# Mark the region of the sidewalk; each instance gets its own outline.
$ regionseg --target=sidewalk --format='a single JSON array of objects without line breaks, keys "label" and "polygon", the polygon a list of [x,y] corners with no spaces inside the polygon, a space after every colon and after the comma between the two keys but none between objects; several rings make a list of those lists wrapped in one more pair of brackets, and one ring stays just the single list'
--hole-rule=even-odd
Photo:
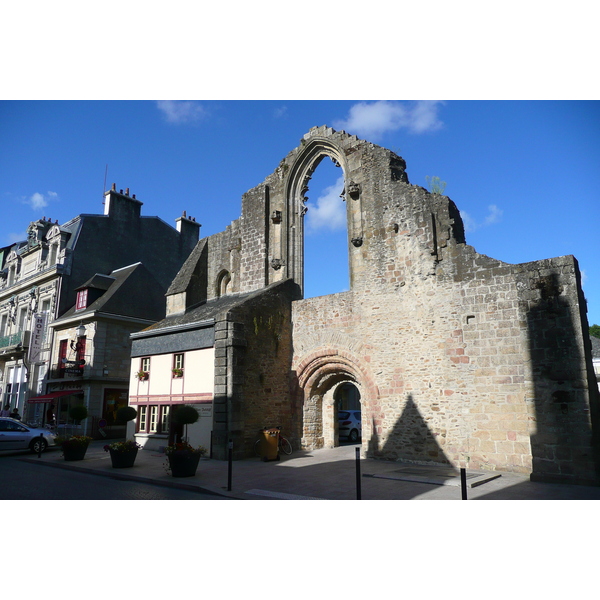
[{"label": "sidewalk", "polygon": [[[112,468],[109,454],[102,449],[106,442],[101,440],[92,442],[83,461],[65,462],[59,447],[50,449],[41,456],[25,454],[19,459],[46,467],[62,468],[91,473],[102,476],[211,493],[224,497],[253,500],[350,500],[357,499],[357,474],[356,445],[341,446],[337,448],[295,452],[290,456],[281,455],[281,461],[263,462],[258,457],[232,462],[230,491],[228,491],[228,462],[202,458],[195,478],[174,478],[165,471],[166,457],[161,453],[145,450],[139,451],[134,467],[123,469]],[[449,468],[429,467],[361,458],[359,465],[361,500],[461,500],[460,474]],[[528,500],[559,499],[600,499],[600,487],[583,486],[530,482],[528,476],[510,473],[467,471],[467,499]]]}]

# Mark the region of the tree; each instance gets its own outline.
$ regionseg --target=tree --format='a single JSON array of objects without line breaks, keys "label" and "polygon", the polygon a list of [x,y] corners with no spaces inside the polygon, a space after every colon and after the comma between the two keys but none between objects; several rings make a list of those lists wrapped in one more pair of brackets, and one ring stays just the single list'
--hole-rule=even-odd
[{"label": "tree", "polygon": [[600,338],[600,325],[595,324],[591,326],[590,325],[589,331],[590,335],[595,337]]}]

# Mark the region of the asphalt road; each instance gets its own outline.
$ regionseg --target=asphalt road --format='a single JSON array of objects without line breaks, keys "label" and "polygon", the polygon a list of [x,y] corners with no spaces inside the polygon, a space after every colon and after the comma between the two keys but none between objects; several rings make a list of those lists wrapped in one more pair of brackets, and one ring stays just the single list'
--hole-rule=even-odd
[{"label": "asphalt road", "polygon": [[223,500],[228,498],[196,492],[131,481],[126,481],[58,468],[51,468],[19,460],[20,454],[1,453],[0,458],[0,500]]}]

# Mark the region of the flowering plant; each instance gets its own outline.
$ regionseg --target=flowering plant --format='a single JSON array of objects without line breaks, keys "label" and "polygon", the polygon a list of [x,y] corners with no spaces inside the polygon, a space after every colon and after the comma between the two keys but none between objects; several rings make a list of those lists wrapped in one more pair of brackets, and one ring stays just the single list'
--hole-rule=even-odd
[{"label": "flowering plant", "polygon": [[120,441],[105,445],[103,448],[107,453],[111,450],[114,452],[129,452],[143,447],[134,440],[128,440],[126,441]]},{"label": "flowering plant", "polygon": [[202,446],[194,447],[185,441],[180,443],[176,443],[172,445],[165,448],[165,455],[168,456],[186,454],[198,454],[202,456],[208,452],[206,448]]},{"label": "flowering plant", "polygon": [[173,367],[172,372],[175,377],[182,377],[183,375],[183,369],[181,368],[174,368]]},{"label": "flowering plant", "polygon": [[149,377],[149,372],[147,371],[141,370],[136,373],[136,377],[140,380],[147,380]]},{"label": "flowering plant", "polygon": [[80,436],[76,436],[64,437],[57,437],[56,443],[64,448],[72,448],[84,446],[88,446],[92,439],[91,437],[84,435]]}]

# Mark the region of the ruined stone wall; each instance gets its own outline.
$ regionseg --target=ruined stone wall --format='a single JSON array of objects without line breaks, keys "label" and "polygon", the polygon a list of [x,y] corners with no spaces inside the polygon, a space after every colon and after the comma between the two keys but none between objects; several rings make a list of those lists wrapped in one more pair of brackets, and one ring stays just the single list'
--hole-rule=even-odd
[{"label": "ruined stone wall", "polygon": [[229,318],[246,341],[229,359],[230,420],[247,450],[261,426],[281,424],[297,443],[307,449],[336,444],[334,389],[344,382],[353,382],[360,391],[363,420],[363,450],[367,455],[390,459],[529,473],[542,479],[588,482],[596,479],[598,397],[585,338],[587,324],[579,271],[574,257],[562,257],[513,266],[480,254],[466,244],[462,220],[453,200],[409,183],[403,159],[387,149],[323,126],[310,131],[265,181],[242,196],[242,217],[223,233],[209,238],[209,287],[223,269],[230,268],[235,282],[231,292],[253,291],[286,280],[303,286],[302,238],[307,186],[315,167],[327,155],[344,171],[351,288],[350,292],[292,302],[290,307],[276,293],[246,304]]},{"label": "ruined stone wall", "polygon": [[[293,444],[296,436],[292,418],[293,409],[290,400],[290,364],[292,343],[291,312],[292,301],[297,295],[297,287],[290,280],[271,286],[234,309],[227,316],[227,329],[235,335],[226,336],[233,339],[226,341],[223,334],[223,351],[230,350],[227,359],[229,388],[220,390],[228,395],[229,429],[237,437],[235,446],[240,457],[251,456],[258,431],[264,427],[280,426]],[[218,375],[224,374],[224,361],[217,364]]]}]

